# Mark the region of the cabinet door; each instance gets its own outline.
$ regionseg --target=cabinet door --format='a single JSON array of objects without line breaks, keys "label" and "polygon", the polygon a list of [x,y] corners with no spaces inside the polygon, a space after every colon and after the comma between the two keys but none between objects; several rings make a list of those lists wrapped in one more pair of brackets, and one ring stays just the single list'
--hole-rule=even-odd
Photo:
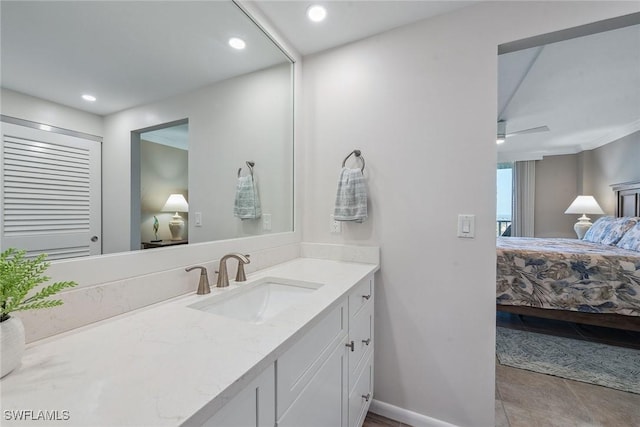
[{"label": "cabinet door", "polygon": [[213,416],[206,421],[202,426],[209,427],[273,427],[275,423],[275,370],[273,365],[264,371],[244,389],[234,397]]},{"label": "cabinet door", "polygon": [[344,411],[344,403],[347,398],[346,378],[347,372],[347,356],[346,339],[343,340],[316,373],[311,380],[301,392],[293,403],[278,421],[277,427],[346,427],[346,411]]},{"label": "cabinet door", "polygon": [[371,402],[373,391],[373,358],[371,353],[366,362],[366,365],[358,377],[354,387],[349,396],[348,416],[349,420],[349,427],[361,427]]},{"label": "cabinet door", "polygon": [[347,334],[346,326],[346,300],[324,317],[277,360],[277,393],[278,409],[277,416],[281,417],[289,408],[312,379],[317,371],[333,352],[337,345],[344,347],[345,338]]}]

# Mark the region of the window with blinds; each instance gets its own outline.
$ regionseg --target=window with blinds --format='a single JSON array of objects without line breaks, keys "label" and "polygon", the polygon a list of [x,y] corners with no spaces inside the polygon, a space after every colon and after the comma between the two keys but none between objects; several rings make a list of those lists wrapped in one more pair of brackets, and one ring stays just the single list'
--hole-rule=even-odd
[{"label": "window with blinds", "polygon": [[92,255],[101,252],[98,240],[100,225],[99,143],[71,136],[58,134],[11,124],[2,123],[2,247],[16,247],[27,250],[30,255],[46,252],[50,259],[57,259]]}]

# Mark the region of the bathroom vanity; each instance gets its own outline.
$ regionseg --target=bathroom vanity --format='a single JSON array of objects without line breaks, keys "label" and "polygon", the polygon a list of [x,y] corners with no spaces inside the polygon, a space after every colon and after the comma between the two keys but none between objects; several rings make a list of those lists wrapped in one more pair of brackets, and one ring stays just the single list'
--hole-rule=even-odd
[{"label": "bathroom vanity", "polygon": [[[246,426],[332,426],[355,427],[362,424],[373,394],[374,302],[374,274],[379,265],[306,258],[299,258],[250,275],[247,282],[213,290],[207,295],[187,295],[30,344],[27,348],[20,367],[1,381],[3,425],[42,425],[42,419],[34,419],[38,412],[47,411],[43,416],[68,415],[61,425]],[[19,411],[34,411],[26,420],[17,421],[26,414]]]}]

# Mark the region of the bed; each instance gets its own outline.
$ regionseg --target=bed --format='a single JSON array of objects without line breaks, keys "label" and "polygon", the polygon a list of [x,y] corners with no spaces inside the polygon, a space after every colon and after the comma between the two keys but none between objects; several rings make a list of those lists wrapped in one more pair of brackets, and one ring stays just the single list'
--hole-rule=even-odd
[{"label": "bed", "polygon": [[611,222],[628,224],[618,237],[612,240],[603,239],[606,244],[573,239],[554,239],[499,237],[497,241],[497,267],[496,296],[497,310],[519,314],[629,330],[640,331],[640,252],[635,242],[640,232],[640,223],[634,219],[640,215],[640,182],[613,186],[617,197],[616,218],[610,218]]}]

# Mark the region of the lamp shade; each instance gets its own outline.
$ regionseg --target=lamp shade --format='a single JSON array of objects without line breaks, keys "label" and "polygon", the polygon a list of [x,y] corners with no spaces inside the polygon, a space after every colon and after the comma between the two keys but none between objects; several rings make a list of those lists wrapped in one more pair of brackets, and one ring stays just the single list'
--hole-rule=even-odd
[{"label": "lamp shade", "polygon": [[579,195],[571,204],[564,213],[567,214],[604,214],[604,212],[599,205],[593,196],[585,195]]},{"label": "lamp shade", "polygon": [[183,195],[179,194],[171,194],[167,200],[161,211],[168,212],[188,212],[188,204],[186,200]]}]

